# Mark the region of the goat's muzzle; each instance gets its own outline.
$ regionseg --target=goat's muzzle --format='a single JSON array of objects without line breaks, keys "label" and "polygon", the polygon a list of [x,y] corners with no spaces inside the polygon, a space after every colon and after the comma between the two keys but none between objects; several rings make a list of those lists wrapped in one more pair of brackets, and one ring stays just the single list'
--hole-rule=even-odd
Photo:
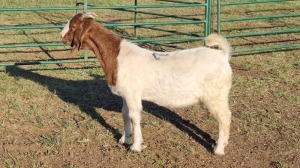
[{"label": "goat's muzzle", "polygon": [[61,37],[61,41],[65,44],[70,44],[71,42],[71,41],[68,37],[67,39],[64,35],[64,37]]}]

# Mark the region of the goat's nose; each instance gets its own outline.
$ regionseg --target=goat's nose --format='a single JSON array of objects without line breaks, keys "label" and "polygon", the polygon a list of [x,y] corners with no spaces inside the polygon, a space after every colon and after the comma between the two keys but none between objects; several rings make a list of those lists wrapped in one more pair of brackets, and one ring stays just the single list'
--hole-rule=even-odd
[{"label": "goat's nose", "polygon": [[62,33],[59,33],[59,37],[62,38],[64,37]]},{"label": "goat's nose", "polygon": [[59,36],[60,40],[63,42],[65,42],[65,38],[64,38],[61,36]]}]

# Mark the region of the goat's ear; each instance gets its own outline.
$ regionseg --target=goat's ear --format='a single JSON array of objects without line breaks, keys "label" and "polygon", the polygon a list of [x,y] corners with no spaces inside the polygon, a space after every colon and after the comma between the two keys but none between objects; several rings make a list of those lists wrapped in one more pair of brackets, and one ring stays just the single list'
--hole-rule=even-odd
[{"label": "goat's ear", "polygon": [[81,39],[83,28],[82,26],[78,26],[75,30],[73,34],[73,35],[72,39],[71,44],[72,49],[73,47],[78,48],[79,51],[81,43],[81,42],[80,38]]},{"label": "goat's ear", "polygon": [[97,16],[95,13],[91,12],[87,12],[83,14],[83,18],[88,18],[86,19],[92,18],[90,19],[95,19]]}]

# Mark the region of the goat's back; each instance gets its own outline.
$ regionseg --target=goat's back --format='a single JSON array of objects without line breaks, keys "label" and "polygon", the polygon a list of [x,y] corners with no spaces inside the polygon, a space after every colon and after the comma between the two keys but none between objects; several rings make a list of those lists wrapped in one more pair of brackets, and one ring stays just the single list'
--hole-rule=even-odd
[{"label": "goat's back", "polygon": [[118,58],[119,65],[118,80],[123,82],[116,82],[119,88],[135,90],[136,94],[141,96],[143,100],[151,101],[163,106],[178,107],[188,106],[197,102],[202,99],[207,89],[211,89],[211,86],[217,83],[225,83],[221,81],[231,81],[231,69],[229,65],[228,60],[224,55],[224,51],[204,47],[163,53],[164,55],[157,57],[154,57],[155,52],[140,48],[130,44],[126,45],[126,52],[122,53],[122,43],[121,48],[121,52]]}]

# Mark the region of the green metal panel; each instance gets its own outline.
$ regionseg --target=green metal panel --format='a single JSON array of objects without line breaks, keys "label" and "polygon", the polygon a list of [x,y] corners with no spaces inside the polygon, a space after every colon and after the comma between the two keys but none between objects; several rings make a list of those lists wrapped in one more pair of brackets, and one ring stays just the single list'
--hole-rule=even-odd
[{"label": "green metal panel", "polygon": [[[268,5],[268,3],[278,3],[295,2],[299,0],[260,0],[252,1],[252,0],[240,2],[241,1],[231,2],[221,2],[221,0],[217,0],[217,31],[218,33],[222,33],[222,24],[224,23],[228,23],[234,22],[234,23],[231,24],[239,24],[235,22],[249,21],[265,20],[272,19],[280,19],[285,18],[300,17],[300,13],[280,14],[269,15],[261,16],[242,17],[236,18],[229,18],[223,19],[222,16],[222,8],[226,6],[238,6],[247,5],[262,4]],[[239,38],[246,37],[272,35],[286,34],[295,33],[300,33],[300,28],[288,28],[286,29],[267,31],[251,32],[235,34],[225,34],[225,37],[230,38]],[[286,49],[292,49],[299,48],[300,44],[291,44],[287,45],[280,45],[265,47],[246,49],[236,50],[232,53],[236,55],[244,53],[251,53],[265,51],[272,51]]]},{"label": "green metal panel", "polygon": [[[152,43],[158,45],[163,43],[161,42],[194,41],[201,40],[212,32],[212,26],[213,0],[207,0],[203,3],[195,2],[187,2],[183,0],[168,0],[168,2],[174,2],[177,4],[156,4],[148,5],[138,4],[138,0],[133,1],[133,5],[119,6],[98,6],[90,5],[87,0],[83,0],[83,3],[77,3],[75,7],[49,7],[27,8],[0,8],[0,12],[41,11],[70,10],[86,12],[90,10],[116,10],[126,12],[130,12],[134,14],[132,23],[103,22],[103,26],[114,28],[112,27],[129,26],[134,27],[134,36],[130,41],[138,43]],[[217,32],[222,34],[222,24],[229,24],[232,22],[236,23],[244,21],[252,21],[274,19],[300,17],[300,13],[282,14],[260,16],[242,17],[222,18],[222,8],[228,6],[251,5],[257,4],[281,3],[297,1],[298,0],[256,0],[229,2],[221,2],[221,0],[217,0],[217,6],[216,10],[217,16]],[[141,9],[176,8],[188,8],[190,7],[203,8],[205,12],[203,19],[196,17],[189,17],[182,15],[167,14],[149,11],[144,11]],[[266,35],[272,35],[294,33],[300,33],[300,28],[291,28],[289,29],[266,31],[229,34],[224,35],[228,38],[239,38]],[[13,65],[22,65],[56,63],[68,63],[81,62],[96,61],[88,56],[88,52],[84,52],[84,59],[60,60],[52,60],[25,62],[24,63],[6,62],[0,63],[0,65],[8,66]],[[187,25],[192,24],[203,25],[204,28],[203,33],[195,33],[183,32],[175,30],[170,30],[156,26],[173,25]],[[291,44],[289,45],[280,45],[246,49],[234,51],[234,54],[258,52],[261,51],[271,51],[275,50],[299,48],[300,44]],[[24,25],[4,26],[0,26],[0,30],[22,30],[45,29],[58,29],[64,27],[61,25],[57,25]],[[64,44],[60,42],[49,42],[45,43],[28,43],[6,44],[0,44],[0,48],[38,47],[49,47],[64,46]],[[172,38],[145,38],[139,39],[138,36],[139,29],[147,29],[170,33],[172,33],[176,36]],[[179,20],[165,22],[161,21],[149,22],[139,22],[139,14],[158,16],[171,18]],[[182,35],[185,37],[175,37],[178,35]]]},{"label": "green metal panel", "polygon": [[[134,5],[120,6],[97,6],[89,5],[88,0],[83,0],[83,3],[76,3],[76,7],[46,7],[24,8],[0,8],[0,12],[9,12],[44,11],[67,10],[81,11],[86,12],[90,10],[104,10],[102,9],[116,10],[134,13],[133,23],[103,23],[103,25],[107,27],[130,26],[134,27],[134,38],[137,38],[138,34],[137,30],[138,28],[149,29],[183,35],[187,37],[161,38],[157,38],[129,39],[129,41],[140,43],[149,43],[160,44],[161,42],[184,41],[194,41],[201,40],[211,32],[211,10],[212,0],[205,0],[205,3],[193,2],[189,2],[177,0],[171,0],[168,2],[176,2],[176,4],[156,4],[148,5],[138,4],[138,0],[134,0]],[[155,12],[147,12],[139,10],[140,9],[174,8],[187,8],[192,7],[205,8],[205,15],[204,20],[197,18],[192,18],[181,15],[168,14],[164,14]],[[87,50],[86,52],[85,50],[83,59],[61,60],[30,61],[22,62],[0,62],[0,66],[26,65],[37,64],[48,64],[65,63],[84,62],[95,61],[95,59],[89,58]],[[186,25],[188,24],[203,24],[205,28],[204,34],[199,34],[184,32],[169,30],[152,26],[175,25]],[[0,44],[0,48],[9,48],[32,47],[51,47],[64,46],[64,44],[60,42],[47,42],[45,43],[26,43],[4,44]],[[16,25],[12,26],[0,26],[0,30],[22,30],[45,29],[58,29],[64,27],[61,25]],[[169,21],[165,22],[161,21],[149,22],[138,22],[138,14],[144,14],[160,16],[178,19],[180,21]]]}]

